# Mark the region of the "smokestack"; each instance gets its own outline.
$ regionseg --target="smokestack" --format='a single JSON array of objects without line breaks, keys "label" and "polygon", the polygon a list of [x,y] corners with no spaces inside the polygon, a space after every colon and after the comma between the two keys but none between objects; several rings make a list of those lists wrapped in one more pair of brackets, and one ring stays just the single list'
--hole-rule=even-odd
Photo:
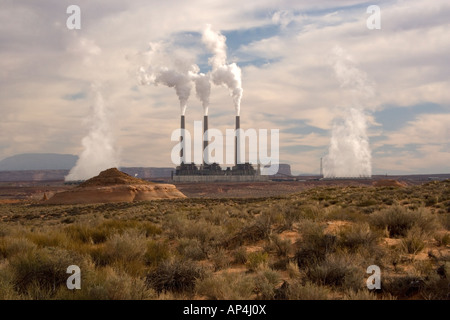
[{"label": "smokestack", "polygon": [[204,116],[203,127],[204,138],[203,143],[203,163],[204,165],[207,164],[208,160],[207,155],[208,157],[208,153],[205,153],[206,149],[208,145],[208,137],[206,133],[207,133],[208,127],[208,116],[206,115]]},{"label": "smokestack", "polygon": [[183,115],[181,115],[181,133],[180,140],[181,144],[180,157],[181,163],[184,163],[184,158],[185,140],[184,132],[185,128],[185,116]]},{"label": "smokestack", "polygon": [[[240,116],[236,116],[236,128],[235,145],[235,164],[237,167],[238,163],[238,158],[240,161],[240,137],[238,132],[240,128]],[[238,155],[239,153],[239,157]]]}]

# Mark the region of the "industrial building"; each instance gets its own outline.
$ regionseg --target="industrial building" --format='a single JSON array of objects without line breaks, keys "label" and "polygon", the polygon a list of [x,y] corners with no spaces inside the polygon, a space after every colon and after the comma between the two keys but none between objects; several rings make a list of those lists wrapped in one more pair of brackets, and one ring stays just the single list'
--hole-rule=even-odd
[{"label": "industrial building", "polygon": [[[182,135],[180,138],[182,149],[180,153],[181,164],[176,167],[176,171],[172,175],[172,180],[175,182],[213,182],[226,181],[235,182],[258,181],[268,181],[268,176],[262,174],[259,166],[255,169],[251,163],[238,163],[239,138],[236,134],[235,141],[235,163],[233,167],[227,167],[226,169],[222,169],[220,165],[216,163],[207,163],[206,159],[203,159],[203,163],[199,165],[192,163],[185,163],[183,151],[184,151],[184,138]],[[203,131],[204,135],[203,150],[207,148],[208,144],[208,140],[205,133],[208,131],[208,116],[205,114],[203,121]],[[181,115],[181,128],[183,133],[185,127],[185,116]],[[236,116],[236,132],[240,129],[240,116]]]}]

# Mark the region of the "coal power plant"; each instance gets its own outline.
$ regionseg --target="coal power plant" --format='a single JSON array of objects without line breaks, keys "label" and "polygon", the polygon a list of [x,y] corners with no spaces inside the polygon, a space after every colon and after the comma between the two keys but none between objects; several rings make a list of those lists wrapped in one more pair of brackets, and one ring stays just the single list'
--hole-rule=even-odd
[{"label": "coal power plant", "polygon": [[[240,148],[240,140],[238,135],[240,127],[240,116],[236,116],[235,121],[236,136],[235,137],[234,160],[234,166],[223,169],[218,163],[209,163],[207,157],[207,153],[205,153],[202,164],[198,165],[194,163],[186,163],[183,152],[185,145],[183,136],[180,137],[181,146],[180,157],[181,162],[172,176],[172,180],[175,182],[203,182],[226,181],[234,182],[257,181],[267,181],[269,176],[262,175],[259,166],[256,169],[250,162],[241,163],[239,162],[240,156],[239,152]],[[207,135],[208,127],[208,117],[206,114],[203,118],[203,152],[208,146],[208,139]],[[181,115],[181,128],[183,133],[185,127],[185,116]]]}]

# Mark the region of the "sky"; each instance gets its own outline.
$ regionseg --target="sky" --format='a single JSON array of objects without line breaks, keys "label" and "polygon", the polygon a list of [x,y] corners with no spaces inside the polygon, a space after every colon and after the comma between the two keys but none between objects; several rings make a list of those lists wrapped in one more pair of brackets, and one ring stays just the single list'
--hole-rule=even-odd
[{"label": "sky", "polygon": [[[164,43],[173,54],[193,62],[205,73],[212,67],[207,63],[211,55],[201,40],[204,27],[209,24],[226,37],[228,62],[237,64],[242,72],[241,128],[280,129],[280,163],[290,163],[293,173],[319,173],[320,158],[327,154],[333,125],[351,99],[354,92],[344,88],[333,70],[333,53],[336,48],[342,49],[346,57],[365,78],[373,93],[363,101],[374,174],[450,173],[450,36],[450,2],[446,0],[403,0],[364,1],[353,0],[283,1],[264,0],[176,1],[133,0],[127,1],[1,0],[0,8],[0,159],[22,153],[59,153],[80,155],[83,150],[82,139],[89,133],[94,104],[93,85],[102,94],[114,149],[118,155],[120,166],[171,167],[172,133],[179,125],[179,103],[173,88],[140,84],[138,80],[139,58],[149,47],[149,43]],[[225,87],[212,85],[209,110],[209,126],[223,131],[234,126],[234,104]],[[191,92],[186,113],[186,128],[193,129],[194,121],[203,120],[202,102]],[[81,10],[81,29],[68,29],[66,23],[70,15],[66,12],[68,5],[78,5]],[[370,15],[366,9],[371,5],[379,5],[381,12],[381,29],[369,29],[366,22]]]}]

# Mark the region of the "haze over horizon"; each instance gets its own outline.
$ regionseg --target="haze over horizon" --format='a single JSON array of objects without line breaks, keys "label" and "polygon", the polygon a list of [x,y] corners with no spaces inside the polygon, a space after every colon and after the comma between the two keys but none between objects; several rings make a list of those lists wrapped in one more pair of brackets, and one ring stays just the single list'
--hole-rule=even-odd
[{"label": "haze over horizon", "polygon": [[[198,65],[201,72],[208,72],[211,54],[202,43],[202,30],[209,22],[226,37],[228,60],[237,64],[242,70],[241,128],[280,129],[280,163],[290,163],[293,173],[319,173],[319,160],[328,153],[334,120],[342,115],[354,97],[352,92],[345,91],[336,76],[330,59],[336,46],[344,49],[349,60],[370,79],[375,91],[373,97],[364,102],[367,120],[367,136],[371,152],[372,174],[450,173],[450,71],[449,2],[442,0],[427,2],[416,0],[384,0],[371,3],[356,0],[330,1],[248,1],[244,3],[235,1],[143,1],[67,1],[47,0],[36,2],[20,2],[7,0],[0,3],[0,113],[0,159],[23,153],[55,153],[81,155],[83,150],[82,139],[89,134],[89,119],[94,105],[90,95],[92,83],[100,84],[114,147],[120,159],[120,166],[171,167],[170,152],[175,143],[170,141],[171,133],[179,126],[179,101],[171,88],[139,85],[136,76],[139,54],[147,50],[149,43],[163,43],[173,52]],[[222,131],[234,127],[235,112],[233,102],[225,88],[213,84],[209,101],[209,125]],[[204,113],[201,101],[191,92],[186,111],[186,128],[192,130],[194,120],[201,121]],[[81,30],[70,30],[66,27],[67,7],[73,3],[81,7]],[[365,11],[370,4],[375,4],[381,7],[381,30],[369,30],[365,24],[369,14]]]}]

